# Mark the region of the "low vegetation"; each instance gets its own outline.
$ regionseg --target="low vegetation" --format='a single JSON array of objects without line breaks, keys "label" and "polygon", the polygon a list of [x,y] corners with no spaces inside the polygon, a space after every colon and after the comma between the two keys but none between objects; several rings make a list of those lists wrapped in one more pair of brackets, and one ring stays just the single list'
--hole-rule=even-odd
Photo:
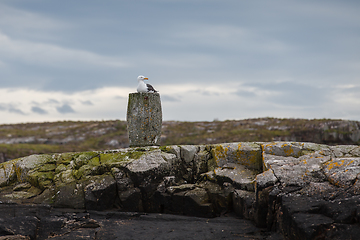
[{"label": "low vegetation", "polygon": [[[209,144],[229,142],[242,142],[293,141],[299,141],[332,144],[360,144],[360,122],[354,121],[323,119],[289,119],[267,118],[258,118],[256,119],[235,120],[204,122],[190,122],[168,121],[163,122],[162,130],[161,145],[200,144]],[[70,121],[0,125],[0,162],[33,154],[87,151],[123,148],[129,145],[125,121],[115,120],[108,121]]]}]

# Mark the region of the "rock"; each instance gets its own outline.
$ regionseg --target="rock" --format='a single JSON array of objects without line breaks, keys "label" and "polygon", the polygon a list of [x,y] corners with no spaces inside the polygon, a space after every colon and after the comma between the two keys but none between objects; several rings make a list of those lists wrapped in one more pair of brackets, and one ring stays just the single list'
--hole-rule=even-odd
[{"label": "rock", "polygon": [[121,207],[122,211],[139,212],[143,212],[142,200],[142,196],[141,191],[139,188],[129,188],[128,190],[120,192],[119,195],[119,196],[121,203]]},{"label": "rock", "polygon": [[271,186],[275,185],[278,181],[278,180],[275,176],[273,170],[269,169],[270,170],[265,171],[262,173],[257,175],[255,179],[255,187],[256,191],[259,191],[270,186]]},{"label": "rock", "polygon": [[194,160],[195,154],[196,154],[198,150],[198,146],[190,145],[181,145],[180,148],[180,153],[181,157],[186,164],[188,164]]},{"label": "rock", "polygon": [[264,153],[278,156],[289,157],[299,157],[301,154],[301,145],[293,143],[287,142],[276,142],[272,143],[268,143],[263,145],[263,151]]},{"label": "rock", "polygon": [[143,151],[139,151],[130,149],[124,149],[126,150],[122,150],[113,152],[108,152],[100,153],[100,159],[99,159],[101,166],[104,166],[107,170],[111,169],[115,167],[120,168],[122,168],[134,160],[138,159],[147,152]]},{"label": "rock", "polygon": [[148,153],[138,159],[135,160],[126,165],[126,169],[133,175],[137,178],[138,182],[142,182],[143,180],[149,176],[154,176],[154,178],[156,174],[165,174],[170,171],[171,165],[164,159],[160,150],[156,150]]},{"label": "rock", "polygon": [[23,191],[15,191],[10,194],[3,196],[10,199],[27,199],[32,198],[38,195],[42,192],[41,190],[37,188],[32,186],[30,188]]},{"label": "rock", "polygon": [[29,171],[34,171],[38,170],[44,165],[48,163],[53,163],[56,161],[51,157],[53,156],[49,155],[43,154],[45,155],[33,155],[16,160],[14,163],[18,181],[23,182],[27,181],[28,176],[27,175]]},{"label": "rock", "polygon": [[325,163],[324,164],[324,171],[325,175],[330,183],[336,186],[341,187],[346,187],[350,186],[354,184],[357,178],[357,177],[360,173],[360,158],[336,158],[332,160]]},{"label": "rock", "polygon": [[243,166],[239,164],[229,164],[227,165],[226,165],[222,168],[218,168],[214,170],[214,174],[217,181],[221,183],[228,182],[235,186],[236,188],[251,191],[255,191],[254,182],[254,180],[256,176],[256,172],[252,170],[250,170]]},{"label": "rock", "polygon": [[[277,142],[273,143],[226,143],[217,145],[149,147],[123,149],[100,152],[70,153],[47,155],[34,155],[0,164],[0,218],[7,218],[27,216],[26,209],[11,212],[1,207],[3,203],[16,205],[19,209],[27,204],[48,204],[56,209],[72,208],[74,212],[115,209],[121,211],[180,214],[210,218],[234,213],[253,222],[259,227],[277,232],[286,238],[293,239],[310,239],[343,238],[356,236],[360,217],[360,161],[358,146],[330,146],[312,143]],[[52,238],[90,237],[100,236],[97,228],[103,228],[102,224],[76,215],[61,215],[51,216],[40,212],[35,214],[40,220],[36,238],[47,237],[53,228],[56,233]],[[14,230],[11,234],[26,237],[35,233],[18,233]],[[5,234],[10,234],[5,227],[1,230]],[[47,216],[46,224],[40,221],[46,218],[38,216]]]},{"label": "rock", "polygon": [[134,183],[135,186],[141,190],[143,199],[142,198],[143,206],[145,211],[152,211],[153,206],[150,204],[158,186],[162,181],[163,177],[174,173],[179,174],[176,169],[178,165],[181,160],[176,158],[177,157],[173,154],[161,152],[160,150],[151,151],[138,159],[133,161],[126,166],[126,170]]},{"label": "rock", "polygon": [[176,158],[179,159],[181,158],[180,147],[175,145],[171,145],[173,146],[161,146],[160,149],[164,152],[170,153],[176,155]]},{"label": "rock", "polygon": [[26,236],[18,235],[8,235],[6,236],[0,236],[0,240],[30,240],[31,238]]},{"label": "rock", "polygon": [[14,182],[16,178],[16,174],[14,164],[11,162],[5,162],[1,164],[0,169],[0,187],[8,185],[13,182]]},{"label": "rock", "polygon": [[265,169],[271,169],[276,177],[281,183],[284,186],[294,186],[303,187],[312,182],[320,182],[324,181],[325,176],[322,171],[322,164],[329,161],[330,157],[316,154],[305,155],[301,157],[297,158],[293,157],[275,156],[277,155],[264,154],[264,161]]},{"label": "rock", "polygon": [[214,217],[215,215],[213,212],[212,208],[212,204],[210,203],[210,199],[208,195],[206,190],[202,188],[196,188],[194,189],[186,192],[183,197],[183,214],[186,215],[192,216],[209,217]]},{"label": "rock", "polygon": [[[172,215],[166,214],[124,213],[116,211],[105,211],[107,212],[94,211],[84,212],[84,211],[68,209],[54,209],[42,206],[42,213],[39,206],[27,206],[27,211],[23,212],[24,209],[22,206],[6,205],[7,209],[16,215],[24,212],[22,217],[17,217],[17,220],[22,220],[8,230],[21,232],[21,234],[0,236],[3,239],[139,239],[143,238],[145,233],[147,239],[197,239],[201,240],[210,239],[235,239],[242,238],[246,239],[250,238],[261,239],[281,239],[274,233],[266,233],[261,229],[256,228],[250,221],[230,216],[214,218],[202,218]],[[4,221],[0,221],[0,232],[3,228],[2,222],[14,222],[14,217],[6,216],[1,216]],[[5,206],[0,204],[1,211]],[[36,229],[33,223],[37,223]]]},{"label": "rock", "polygon": [[216,162],[216,167],[222,167],[229,163],[240,164],[245,166],[251,169],[262,171],[262,167],[261,148],[259,144],[253,143],[227,143],[225,144],[218,144],[214,146],[211,150],[213,158]]},{"label": "rock", "polygon": [[199,179],[200,175],[209,171],[208,168],[208,161],[209,161],[211,157],[211,152],[210,154],[207,150],[206,151],[204,146],[200,146],[200,148],[199,152],[195,154],[194,159],[194,164],[193,168],[194,168],[193,172],[194,178],[195,181]]},{"label": "rock", "polygon": [[354,145],[338,145],[336,146],[331,146],[329,147],[332,152],[333,157],[337,158],[346,157],[351,157],[351,152],[352,152],[356,153],[356,148],[358,148],[358,146]]},{"label": "rock", "polygon": [[82,184],[78,184],[74,181],[69,183],[63,184],[56,186],[54,200],[55,198],[54,205],[55,207],[68,208],[82,209],[85,208],[84,193],[83,186]]},{"label": "rock", "polygon": [[89,210],[102,210],[109,209],[113,208],[117,194],[116,187],[116,182],[114,178],[110,175],[101,175],[103,176],[98,176],[90,178],[89,180],[91,183],[86,186],[84,190],[85,194],[85,208]]},{"label": "rock", "polygon": [[342,224],[334,223],[327,227],[328,228],[324,230],[323,239],[358,239],[360,235],[360,229],[358,225],[354,225],[353,223],[352,225],[346,224]]},{"label": "rock", "polygon": [[38,217],[32,216],[22,216],[20,217],[8,217],[4,219],[0,217],[0,236],[13,235],[19,235],[23,237],[28,237],[31,239],[35,239],[37,228],[39,221]]},{"label": "rock", "polygon": [[214,215],[219,216],[225,213],[232,211],[231,201],[232,193],[234,190],[231,184],[227,185],[225,184],[222,186],[212,182],[206,181],[207,182],[202,182],[196,185],[206,190],[210,200],[214,214]]},{"label": "rock", "polygon": [[236,214],[246,219],[254,219],[254,214],[255,198],[255,194],[256,193],[242,190],[239,190],[235,189],[232,195],[233,208]]},{"label": "rock", "polygon": [[358,215],[358,211],[360,208],[360,200],[359,196],[353,196],[353,197],[326,202],[323,203],[324,206],[322,210],[326,216],[330,216],[336,223],[349,224],[359,223]]},{"label": "rock", "polygon": [[8,179],[5,173],[5,170],[2,168],[0,168],[0,187],[8,185]]},{"label": "rock", "polygon": [[321,238],[322,236],[322,231],[330,226],[334,221],[330,218],[320,214],[304,213],[294,213],[291,217],[291,221],[285,225],[292,228],[289,229],[284,229],[285,236],[291,239],[307,240]]}]

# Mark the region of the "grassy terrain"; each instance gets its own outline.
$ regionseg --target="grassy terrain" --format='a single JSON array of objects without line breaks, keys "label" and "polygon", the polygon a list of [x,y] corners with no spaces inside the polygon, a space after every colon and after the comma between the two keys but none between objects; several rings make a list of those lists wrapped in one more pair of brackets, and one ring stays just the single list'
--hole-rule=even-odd
[{"label": "grassy terrain", "polygon": [[[162,130],[161,145],[200,144],[210,144],[227,142],[256,141],[300,141],[333,144],[359,144],[360,132],[360,122],[325,119],[289,119],[267,118],[259,118],[257,119],[233,120],[205,122],[190,122],[168,121],[163,122]],[[32,154],[100,150],[104,150],[128,147],[128,139],[126,127],[126,122],[117,120],[109,121],[71,121],[53,122],[0,125],[0,158],[12,159]]]}]

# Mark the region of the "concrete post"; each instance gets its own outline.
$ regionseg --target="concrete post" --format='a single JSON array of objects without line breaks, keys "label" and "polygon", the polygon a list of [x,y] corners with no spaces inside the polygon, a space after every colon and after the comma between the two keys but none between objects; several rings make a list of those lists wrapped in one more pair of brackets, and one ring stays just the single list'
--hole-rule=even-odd
[{"label": "concrete post", "polygon": [[162,120],[162,113],[161,102],[159,93],[130,93],[128,101],[127,118],[127,124],[129,139],[130,147],[147,146],[159,145],[158,143],[160,139],[161,134]]}]

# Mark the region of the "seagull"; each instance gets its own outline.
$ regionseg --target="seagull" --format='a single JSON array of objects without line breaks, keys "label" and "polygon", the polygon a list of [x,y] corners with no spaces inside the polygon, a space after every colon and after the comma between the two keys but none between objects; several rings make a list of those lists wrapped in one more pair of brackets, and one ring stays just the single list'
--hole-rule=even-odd
[{"label": "seagull", "polygon": [[152,85],[144,83],[144,80],[148,80],[148,78],[141,75],[139,77],[138,75],[138,79],[137,77],[139,83],[137,87],[137,92],[143,92],[143,93],[147,92],[151,92],[153,93],[157,92],[153,87]]}]

